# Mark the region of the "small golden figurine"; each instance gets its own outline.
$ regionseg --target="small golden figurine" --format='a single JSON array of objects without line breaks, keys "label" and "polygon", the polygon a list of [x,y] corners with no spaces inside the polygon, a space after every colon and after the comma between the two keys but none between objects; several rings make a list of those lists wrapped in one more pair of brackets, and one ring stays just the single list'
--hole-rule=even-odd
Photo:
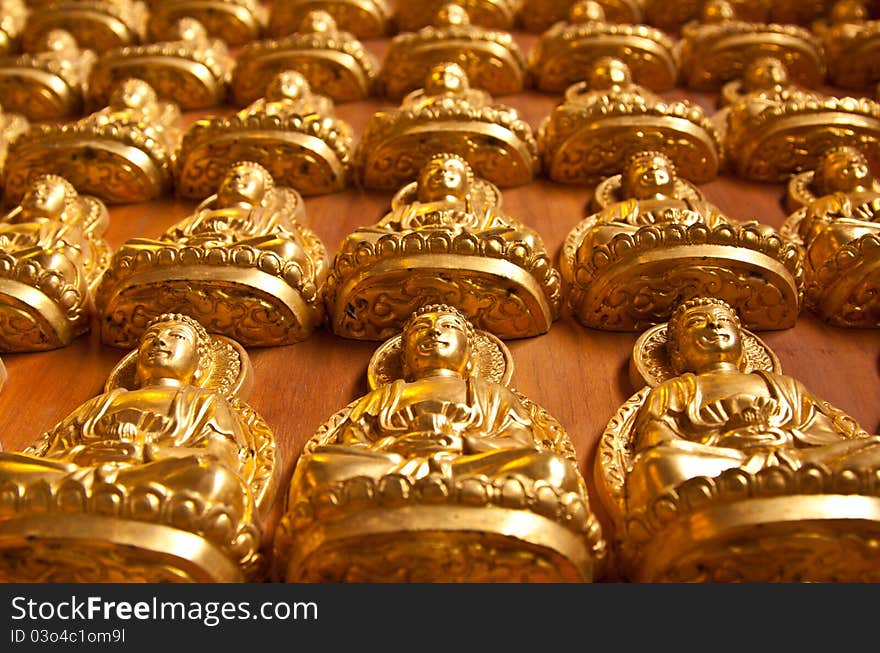
[{"label": "small golden figurine", "polygon": [[105,106],[114,86],[128,78],[141,78],[152,86],[160,98],[174,102],[183,110],[200,109],[219,106],[225,102],[234,61],[223,41],[209,37],[203,26],[194,19],[186,17],[176,22],[176,39],[159,43],[114,49],[102,54],[92,68],[89,79],[88,98],[93,107]]},{"label": "small golden figurine", "polygon": [[880,192],[880,185],[871,172],[863,154],[854,148],[843,146],[826,151],[813,175],[809,189],[816,194],[812,199],[803,194],[805,205],[790,215],[783,226],[783,231],[802,245],[805,251],[806,284],[805,303],[824,320],[838,327],[880,328],[880,306],[876,297],[880,291]]},{"label": "small golden figurine", "polygon": [[406,96],[399,108],[380,111],[373,115],[367,125],[355,151],[355,168],[360,182],[365,188],[388,190],[397,189],[416,178],[428,158],[438,151],[455,152],[466,159],[476,174],[499,186],[509,187],[527,184],[538,174],[540,167],[537,145],[530,126],[513,107],[495,103],[487,92],[470,87],[469,78],[461,66],[453,63],[440,63],[431,69],[421,89]]},{"label": "small golden figurine", "polygon": [[546,174],[556,182],[574,184],[595,184],[603,178],[620,172],[629,156],[643,149],[662,151],[675,161],[682,175],[698,184],[715,179],[723,162],[721,139],[712,122],[698,105],[685,101],[666,101],[645,88],[633,83],[628,66],[621,60],[603,57],[593,62],[586,81],[572,85],[566,91],[564,100],[539,126],[537,140]]},{"label": "small golden figurine", "polygon": [[269,34],[276,38],[283,38],[295,32],[302,23],[307,13],[318,10],[329,13],[342,31],[348,32],[360,39],[374,39],[382,37],[389,32],[391,11],[385,0],[286,0],[282,2],[272,2],[268,27]]},{"label": "small golden figurine", "polygon": [[127,348],[138,341],[148,320],[162,312],[187,312],[213,332],[227,336],[246,346],[272,346],[304,341],[323,320],[323,306],[318,292],[330,267],[326,251],[317,234],[300,223],[304,215],[303,200],[294,189],[276,186],[269,171],[254,162],[237,162],[227,169],[215,194],[203,201],[192,214],[156,239],[136,238],[125,242],[115,254],[97,292],[95,301],[104,343]]},{"label": "small golden figurine", "polygon": [[175,104],[160,101],[150,85],[140,79],[128,79],[115,89],[108,106],[73,123],[34,126],[27,132],[14,140],[10,148],[6,171],[5,196],[7,201],[17,201],[23,194],[32,176],[41,172],[52,172],[69,180],[77,189],[111,203],[145,202],[160,196],[171,188],[172,180],[172,162],[181,134],[179,109]]},{"label": "small golden figurine", "polygon": [[305,15],[298,32],[280,39],[254,42],[243,47],[237,55],[232,82],[232,92],[235,102],[242,107],[262,97],[265,89],[275,75],[286,70],[294,70],[302,74],[314,91],[328,96],[336,102],[345,102],[365,99],[371,95],[378,73],[378,61],[351,33],[340,31],[329,13],[322,11],[311,11]]},{"label": "small golden figurine", "polygon": [[534,230],[501,212],[501,191],[486,180],[477,178],[464,158],[450,153],[437,153],[427,160],[416,182],[408,184],[393,197],[392,210],[375,225],[357,229],[341,243],[324,290],[331,327],[336,334],[357,339],[385,339],[398,332],[412,311],[427,301],[453,301],[476,326],[503,338],[529,337],[546,332],[558,316],[561,293],[559,274],[554,268],[541,238]]},{"label": "small golden figurine", "polygon": [[57,29],[47,32],[43,49],[38,53],[21,55],[0,60],[0,101],[6,109],[20,113],[30,120],[58,120],[82,115],[84,105],[84,92],[89,73],[96,59],[94,51],[80,49],[72,35],[66,30]]},{"label": "small golden figurine", "polygon": [[[453,3],[465,9],[472,25],[499,30],[513,30],[517,9],[521,0],[467,0]],[[448,0],[427,0],[420,2],[397,2],[394,14],[394,23],[400,32],[414,31],[430,25],[437,26],[435,20],[439,11],[449,4]]]},{"label": "small golden figurine", "polygon": [[92,316],[94,291],[111,257],[111,249],[102,237],[109,224],[108,210],[98,198],[79,194],[67,180],[56,175],[42,174],[31,181],[19,205],[0,220],[0,351],[9,352],[41,351],[66,346],[76,337],[88,330]]},{"label": "small golden figurine", "polygon": [[30,10],[24,0],[0,0],[0,55],[10,55],[18,52],[20,44],[20,36],[26,24]]},{"label": "small golden figurine", "polygon": [[[566,20],[570,15],[572,8],[581,0],[522,0],[518,13],[518,21],[526,31],[534,33],[542,33],[558,22]],[[621,24],[638,24],[643,22],[643,13],[642,8],[645,0],[599,0],[598,3],[602,9],[606,20],[610,23]]]},{"label": "small golden figurine", "polygon": [[674,41],[658,29],[644,25],[617,25],[607,21],[601,5],[591,0],[581,0],[573,5],[567,21],[560,21],[546,31],[531,52],[529,58],[529,70],[535,87],[545,92],[559,92],[584,79],[584,71],[590,69],[594,61],[602,57],[612,57],[624,61],[629,68],[635,82],[653,91],[669,90],[675,86],[678,74]]},{"label": "small golden figurine", "polygon": [[682,81],[691,89],[707,91],[719,90],[723,84],[741,76],[744,69],[753,59],[766,56],[772,56],[785,60],[791,79],[809,88],[815,88],[824,82],[826,71],[821,45],[809,31],[799,26],[738,20],[730,3],[725,0],[710,0],[704,6],[700,21],[694,21],[684,26],[678,52]]},{"label": "small golden figurine", "polygon": [[508,348],[491,334],[476,330],[457,309],[443,305],[425,305],[413,314],[399,334],[384,343],[373,355],[368,372],[370,392],[331,417],[307,444],[295,470],[288,497],[287,511],[275,533],[275,577],[291,582],[381,582],[590,581],[599,575],[605,551],[600,526],[590,509],[587,493],[568,437],[553,416],[511,388],[513,364]]},{"label": "small golden figurine", "polygon": [[755,221],[741,222],[725,217],[719,209],[679,182],[671,159],[659,152],[644,151],[633,156],[625,167],[616,196],[626,198],[609,205],[579,223],[566,237],[559,266],[567,288],[566,306],[587,327],[610,330],[640,330],[667,319],[679,301],[710,292],[737,304],[750,328],[781,329],[793,326],[800,310],[804,279],[803,265],[798,247],[768,226]]},{"label": "small golden figurine", "polygon": [[334,103],[329,98],[312,92],[304,76],[297,72],[288,70],[276,75],[262,97],[229,118],[209,117],[194,122],[184,134],[177,159],[176,179],[178,195],[199,200],[212,192],[229,165],[238,160],[251,160],[259,163],[268,169],[278,184],[293,187],[306,196],[336,192],[347,188],[353,153],[353,130],[348,123],[335,117]]},{"label": "small golden figurine", "polygon": [[615,526],[623,575],[635,581],[749,581],[880,581],[880,556],[875,545],[880,503],[874,486],[880,460],[880,437],[867,435],[853,419],[813,394],[797,380],[781,373],[778,359],[766,345],[743,328],[734,309],[717,298],[702,297],[680,304],[667,323],[650,329],[639,338],[633,350],[632,375],[642,389],[618,409],[601,438],[596,458],[596,485]]},{"label": "small golden figurine", "polygon": [[263,572],[260,523],[272,505],[278,476],[273,435],[263,420],[243,400],[250,387],[252,373],[247,355],[241,345],[221,336],[209,335],[197,321],[186,315],[164,314],[149,323],[136,348],[113,369],[102,394],[84,403],[22,453],[0,453],[0,578],[5,582],[231,582],[258,579]]},{"label": "small golden figurine", "polygon": [[[847,194],[874,191],[880,196],[880,181],[872,174],[864,154],[852,146],[843,145],[828,150],[820,160],[817,170],[810,170],[793,175],[788,182],[786,195],[784,201],[785,208],[790,215],[809,205],[818,198],[839,193]],[[796,237],[797,228],[793,228],[791,236]],[[797,226],[789,221],[789,226]]]},{"label": "small golden figurine", "polygon": [[859,0],[837,0],[831,10],[828,23],[819,32],[819,37],[823,46],[828,68],[828,82],[837,87],[860,90],[869,88],[880,82],[880,56],[877,51],[880,46],[880,21],[870,20],[864,3]]},{"label": "small golden figurine", "polygon": [[147,34],[147,23],[149,12],[146,4],[140,0],[54,0],[34,7],[30,12],[22,37],[22,45],[24,52],[32,53],[39,52],[45,41],[46,34],[54,29],[63,29],[70,32],[81,47],[90,49],[100,54],[112,49],[145,42]]},{"label": "small golden figurine", "polygon": [[850,145],[862,151],[872,166],[880,166],[880,104],[866,98],[846,97],[833,97],[790,83],[784,64],[776,58],[758,58],[745,69],[744,80],[758,80],[727,91],[733,102],[713,115],[712,119],[725,142],[725,150],[734,173],[745,179],[774,183],[787,182],[791,175],[816,168],[823,151],[837,146]]},{"label": "small golden figurine", "polygon": [[219,39],[231,47],[241,46],[262,36],[268,19],[268,10],[257,0],[149,0],[150,10],[148,25],[148,32],[154,41],[162,41],[168,33],[173,33],[177,22],[184,17],[190,17],[202,24],[208,34]]},{"label": "small golden figurine", "polygon": [[385,96],[394,99],[399,99],[418,89],[433,66],[446,62],[455,62],[463,68],[472,84],[492,95],[503,95],[521,92],[524,87],[526,72],[525,57],[509,32],[497,31],[471,25],[467,11],[456,4],[445,4],[438,13],[433,25],[414,32],[402,33],[392,39],[386,52],[380,73],[380,83]]}]

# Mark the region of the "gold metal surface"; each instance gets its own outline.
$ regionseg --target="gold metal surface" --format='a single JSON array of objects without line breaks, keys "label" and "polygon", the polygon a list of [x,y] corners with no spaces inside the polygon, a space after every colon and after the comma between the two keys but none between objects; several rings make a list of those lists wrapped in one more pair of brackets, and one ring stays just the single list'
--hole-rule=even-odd
[{"label": "gold metal surface", "polygon": [[47,33],[42,51],[32,54],[26,54],[0,59],[0,102],[6,110],[20,113],[30,120],[57,120],[79,116],[83,113],[85,88],[89,73],[97,55],[92,50],[80,49],[72,35],[68,31],[57,29]]},{"label": "gold metal surface", "polygon": [[537,136],[538,145],[546,174],[556,182],[574,184],[595,184],[603,178],[620,172],[628,158],[637,152],[645,149],[662,151],[674,161],[681,175],[697,183],[709,182],[717,175],[723,160],[720,136],[712,122],[698,105],[685,101],[666,101],[645,88],[633,83],[629,68],[623,61],[612,58],[601,58],[592,63],[587,80],[570,86],[566,91],[564,100],[540,124]]},{"label": "gold metal surface", "polygon": [[361,39],[373,39],[382,37],[389,32],[391,11],[385,0],[286,0],[282,2],[272,2],[268,28],[269,35],[278,38],[285,37],[295,32],[309,12],[317,10],[325,11],[331,15],[341,30],[348,32]]},{"label": "gold metal surface", "polygon": [[682,39],[677,43],[682,81],[690,88],[698,90],[718,90],[725,83],[739,77],[750,62],[759,57],[775,57],[785,61],[792,81],[814,89],[824,81],[826,73],[825,63],[821,46],[813,34],[800,26],[747,21],[735,18],[731,5],[724,0],[710,0],[703,8],[701,20],[688,23],[682,30]]},{"label": "gold metal surface", "polygon": [[207,117],[194,122],[184,134],[177,158],[176,181],[178,195],[199,200],[214,191],[228,166],[239,160],[255,161],[268,169],[278,184],[295,188],[301,193],[308,196],[340,191],[348,186],[353,150],[353,130],[349,124],[334,116],[335,108],[331,99],[312,92],[306,79],[299,73],[288,70],[276,75],[266,89],[265,95],[229,118]]},{"label": "gold metal surface", "polygon": [[735,310],[717,298],[696,298],[677,307],[668,324],[651,329],[638,340],[633,351],[634,367],[649,371],[649,385],[628,400],[609,423],[598,447],[595,472],[598,490],[616,525],[618,563],[625,577],[638,581],[877,581],[878,553],[873,543],[880,532],[880,506],[873,486],[880,457],[880,437],[867,435],[851,417],[816,396],[795,379],[781,373],[776,358],[760,340],[743,331]]},{"label": "gold metal surface", "polygon": [[472,25],[466,11],[458,5],[446,4],[440,9],[432,25],[413,32],[401,33],[390,41],[380,72],[380,84],[383,92],[388,98],[399,99],[420,88],[433,67],[444,62],[457,63],[463,68],[472,84],[492,95],[503,95],[522,92],[526,77],[525,56],[509,32],[493,30]]},{"label": "gold metal surface", "polygon": [[[514,23],[521,0],[457,0],[454,4],[463,8],[467,13],[472,24],[482,27],[503,30],[510,30],[514,27]],[[397,2],[393,19],[398,30],[402,32],[413,31],[432,25],[436,26],[435,19],[439,11],[448,4],[448,0],[423,0],[419,2]]]},{"label": "gold metal surface", "polygon": [[376,224],[355,230],[340,245],[324,290],[331,327],[336,334],[357,339],[385,339],[397,333],[415,309],[428,302],[449,302],[457,306],[476,326],[503,338],[534,336],[546,332],[558,316],[561,294],[560,279],[537,232],[501,211],[501,192],[486,180],[476,178],[463,157],[447,153],[430,156],[417,179],[395,194],[391,211]]},{"label": "gold metal surface", "polygon": [[77,336],[89,329],[93,311],[93,292],[110,259],[111,249],[102,237],[109,224],[108,210],[98,198],[79,194],[68,181],[55,175],[45,174],[32,179],[19,205],[0,219],[0,351],[9,352],[41,351],[68,345]]},{"label": "gold metal surface", "polygon": [[725,141],[725,150],[734,173],[746,179],[774,183],[787,182],[791,175],[816,168],[820,157],[826,150],[843,145],[850,145],[862,151],[872,167],[880,167],[880,104],[864,97],[833,97],[790,83],[783,63],[777,59],[761,58],[751,63],[744,73],[744,81],[739,87],[742,91],[728,90],[728,97],[739,96],[733,103],[715,113],[712,119]]},{"label": "gold metal surface", "polygon": [[232,80],[232,94],[237,105],[246,105],[261,97],[274,76],[286,70],[294,70],[302,74],[314,91],[328,96],[336,102],[345,102],[365,99],[371,95],[378,75],[378,61],[351,33],[340,31],[329,13],[315,10],[305,15],[297,33],[275,40],[266,40],[249,43],[238,52]]},{"label": "gold metal surface", "polygon": [[[728,4],[732,7],[737,17],[744,21],[786,24],[795,24],[809,27],[812,22],[825,16],[831,4],[830,0],[731,0]],[[698,19],[706,4],[705,0],[644,0],[644,12],[647,22],[670,33],[676,33],[688,22]]]},{"label": "gold metal surface", "polygon": [[221,40],[231,47],[238,47],[261,37],[268,20],[268,10],[259,0],[149,0],[150,7],[148,25],[148,31],[153,41],[161,41],[170,33],[174,32],[176,23],[183,17],[192,17],[204,26],[208,34]]},{"label": "gold metal surface", "polygon": [[783,226],[783,230],[804,247],[807,284],[805,298],[806,305],[829,323],[839,327],[880,328],[880,305],[875,297],[880,289],[880,257],[877,252],[880,241],[880,225],[876,222],[880,209],[880,185],[870,171],[867,160],[861,152],[851,147],[839,147],[827,151],[812,174],[809,189],[815,194],[806,204],[790,215]]},{"label": "gold metal surface", "polygon": [[600,526],[592,513],[569,439],[554,417],[511,388],[512,361],[505,345],[491,334],[476,330],[454,307],[427,304],[411,316],[401,333],[380,346],[370,363],[371,391],[331,417],[307,444],[294,472],[285,513],[275,535],[275,576],[286,581],[372,581],[475,582],[500,581],[589,581],[600,574],[605,551]]},{"label": "gold metal surface", "polygon": [[816,27],[823,47],[828,67],[828,81],[834,86],[851,89],[866,89],[880,82],[880,21],[868,19],[868,13],[864,3],[858,0],[839,0],[833,6],[827,21]]},{"label": "gold metal surface", "polygon": [[8,203],[21,198],[32,176],[44,172],[51,172],[66,178],[80,191],[97,197],[108,203],[145,202],[160,196],[171,187],[173,156],[180,138],[180,111],[176,105],[158,100],[152,87],[142,80],[128,79],[115,89],[108,106],[73,123],[37,125],[14,140],[10,148],[5,183],[5,198]]},{"label": "gold metal surface", "polygon": [[10,55],[19,51],[21,34],[27,21],[30,10],[24,0],[0,0],[0,55]]},{"label": "gold metal surface", "polygon": [[211,336],[191,317],[166,313],[149,324],[135,349],[112,371],[102,394],[84,403],[22,453],[0,453],[0,507],[0,577],[6,582],[238,581],[257,578],[264,571],[259,521],[273,501],[277,480],[274,437],[266,424],[243,400],[251,373],[248,357],[241,345],[221,336]]},{"label": "gold metal surface", "polygon": [[174,102],[183,110],[200,109],[222,105],[225,101],[234,61],[223,41],[209,37],[203,25],[193,18],[180,18],[171,31],[172,40],[144,45],[122,47],[103,53],[92,68],[89,78],[88,98],[93,108],[106,105],[113,88],[129,77],[142,79],[153,87],[160,98]]},{"label": "gold metal surface", "polygon": [[146,40],[148,12],[147,4],[139,0],[58,0],[39,4],[30,11],[22,36],[22,47],[25,52],[39,52],[48,32],[54,29],[63,29],[71,33],[80,46],[101,53],[116,48],[140,43]]},{"label": "gold metal surface", "polygon": [[0,105],[0,174],[0,178],[5,177],[6,172],[4,168],[11,143],[27,132],[30,128],[29,121],[22,115],[4,110]]},{"label": "gold metal surface", "polygon": [[330,263],[324,246],[314,231],[300,224],[305,214],[302,197],[292,188],[276,187],[269,171],[254,162],[237,162],[225,171],[216,193],[202,202],[195,212],[155,239],[137,238],[125,242],[115,254],[96,294],[102,341],[115,346],[130,347],[141,337],[146,322],[164,312],[183,312],[196,318],[212,332],[228,336],[248,347],[290,344],[307,338],[322,321],[324,312],[319,293]]},{"label": "gold metal surface", "polygon": [[[541,33],[548,29],[557,22],[565,20],[573,7],[580,0],[523,0],[519,10],[518,19],[523,29],[529,32]],[[643,0],[599,0],[599,4],[603,10],[606,20],[610,23],[638,24],[643,22]]]},{"label": "gold metal surface", "polygon": [[674,41],[658,29],[645,25],[619,25],[607,20],[601,5],[590,0],[582,0],[573,4],[567,21],[559,21],[546,31],[530,53],[528,63],[532,82],[537,89],[548,92],[559,92],[584,79],[584,72],[591,69],[595,61],[603,57],[614,57],[626,63],[630,70],[634,82],[654,91],[668,90],[676,85],[678,73]]},{"label": "gold metal surface", "polygon": [[566,288],[565,307],[586,327],[610,330],[640,330],[667,319],[674,308],[683,300],[709,293],[733,303],[741,312],[749,328],[780,329],[793,326],[800,311],[804,280],[803,265],[799,248],[771,227],[753,220],[744,222],[727,217],[687,185],[679,183],[671,160],[661,153],[648,151],[633,156],[624,170],[616,197],[627,198],[608,205],[579,223],[566,237],[560,259],[560,269]]},{"label": "gold metal surface", "polygon": [[387,109],[375,113],[368,122],[355,151],[355,167],[359,182],[366,188],[394,190],[415,179],[430,156],[441,151],[453,152],[465,158],[476,174],[501,187],[519,186],[530,182],[540,170],[537,145],[530,126],[513,107],[502,104],[495,104],[488,93],[470,87],[469,78],[461,66],[451,63],[440,63],[432,68],[424,82],[424,88],[409,94],[397,109]]}]

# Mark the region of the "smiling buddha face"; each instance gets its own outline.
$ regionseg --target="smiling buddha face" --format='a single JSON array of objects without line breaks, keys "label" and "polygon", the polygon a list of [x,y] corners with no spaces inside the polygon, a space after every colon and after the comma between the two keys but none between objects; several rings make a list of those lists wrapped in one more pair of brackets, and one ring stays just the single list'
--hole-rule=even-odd
[{"label": "smiling buddha face", "polygon": [[739,368],[743,357],[742,331],[740,321],[735,310],[724,301],[713,298],[699,298],[685,302],[678,307],[668,322],[668,343],[670,356],[673,366],[678,373],[689,372],[698,372],[710,365],[720,362],[730,363]]}]

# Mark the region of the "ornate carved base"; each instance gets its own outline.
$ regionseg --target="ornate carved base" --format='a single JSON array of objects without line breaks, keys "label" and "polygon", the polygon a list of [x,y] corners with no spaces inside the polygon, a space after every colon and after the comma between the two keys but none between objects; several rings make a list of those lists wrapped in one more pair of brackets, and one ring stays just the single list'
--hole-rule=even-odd
[{"label": "ornate carved base", "polygon": [[30,120],[58,120],[78,116],[83,110],[82,97],[71,90],[64,80],[55,74],[33,68],[24,68],[16,66],[0,66],[0,95],[3,99],[3,111],[23,114]]},{"label": "ornate carved base", "polygon": [[280,3],[272,3],[267,32],[272,36],[278,38],[287,36],[296,32],[302,24],[307,13],[311,11],[326,11],[333,17],[339,29],[353,34],[360,39],[373,39],[383,37],[388,31],[391,10],[384,0],[296,0]]},{"label": "ornate carved base", "polygon": [[194,0],[153,3],[150,9],[148,30],[155,41],[160,41],[174,31],[175,25],[180,18],[192,17],[204,26],[208,34],[223,41],[230,47],[240,46],[260,38],[263,26],[267,17],[265,9],[254,3],[254,7],[249,7],[244,3],[235,2]]},{"label": "ornate carved base", "polygon": [[[37,287],[7,278],[0,278],[0,352],[24,352],[50,350],[68,345],[74,338],[87,330],[89,326],[87,312],[79,311],[79,316],[70,316],[60,304],[41,292]],[[75,308],[75,304],[83,302],[84,298],[72,288],[68,288],[72,294],[66,298],[72,300],[74,305],[66,308]],[[51,283],[51,279],[47,279],[45,274],[42,282]],[[0,267],[5,262],[0,256]],[[40,280],[34,279],[34,285],[38,284]]]}]

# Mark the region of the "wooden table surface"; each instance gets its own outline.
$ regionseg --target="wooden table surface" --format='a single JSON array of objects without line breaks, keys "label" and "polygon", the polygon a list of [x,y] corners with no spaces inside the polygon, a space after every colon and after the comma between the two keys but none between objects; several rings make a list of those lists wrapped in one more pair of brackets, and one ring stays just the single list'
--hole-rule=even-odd
[{"label": "wooden table surface", "polygon": [[[565,426],[577,450],[580,469],[592,488],[594,449],[607,421],[632,391],[628,381],[628,360],[637,334],[598,331],[585,328],[564,316],[544,336],[508,341],[516,364],[515,385],[523,393],[545,407]],[[367,391],[366,365],[378,343],[347,340],[322,329],[305,341],[291,346],[249,349],[255,372],[254,392],[248,401],[271,425],[278,443],[286,483],[304,443],[332,413]],[[125,351],[102,345],[93,330],[65,348],[48,352],[3,355],[9,377],[0,394],[0,441],[6,450],[20,450],[86,400],[100,393],[107,375]],[[777,354],[785,372],[798,378],[818,395],[851,414],[870,432],[880,432],[880,331],[834,329],[805,311],[793,329],[760,333]],[[505,211],[538,230],[556,262],[566,233],[583,218],[592,189],[538,180],[526,186],[502,190]],[[332,255],[346,234],[359,226],[375,222],[386,212],[392,194],[351,189],[342,193],[305,199],[307,218]],[[785,216],[781,203],[785,186],[751,183],[724,176],[701,187],[708,198],[734,219],[755,219],[779,227]],[[110,207],[111,225],[105,237],[114,248],[133,236],[155,237],[194,209],[196,202],[168,198],[148,203]],[[559,96],[530,92],[495,99],[517,108],[534,129],[559,101]],[[397,103],[377,98],[337,106],[337,115],[351,124],[359,137],[371,113]],[[668,99],[691,98],[712,113],[716,96],[677,90],[662,94]],[[227,107],[184,116],[186,125],[202,115],[227,114],[234,109]],[[537,39],[534,35],[516,33],[517,40],[527,53]],[[365,43],[381,60],[388,39]],[[608,537],[612,531],[594,492],[592,506],[603,521]],[[279,508],[286,492],[278,494]]]}]

